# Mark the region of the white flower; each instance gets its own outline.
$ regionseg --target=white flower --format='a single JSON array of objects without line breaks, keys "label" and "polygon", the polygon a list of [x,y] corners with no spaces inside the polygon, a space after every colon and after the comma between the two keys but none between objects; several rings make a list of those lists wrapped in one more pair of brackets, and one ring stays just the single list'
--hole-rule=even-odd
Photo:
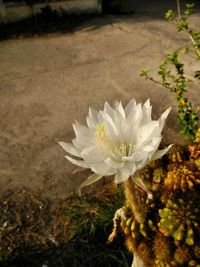
[{"label": "white flower", "polygon": [[[131,100],[124,109],[121,102],[117,102],[114,108],[112,107],[106,102],[103,109],[98,112],[90,107],[89,110],[89,114],[87,117],[87,126],[83,126],[77,123],[73,124],[74,131],[76,136],[71,143],[58,142],[64,149],[66,151],[74,157],[66,155],[65,157],[72,163],[84,168],[89,168],[95,173],[85,181],[82,186],[88,185],[98,180],[104,176],[115,175],[115,182],[120,183],[124,182],[138,170],[140,170],[148,164],[150,160],[154,160],[159,158],[169,150],[170,146],[162,150],[157,150],[162,138],[161,133],[166,119],[170,111],[170,108],[163,113],[159,120],[152,120],[151,115],[152,108],[148,99],[142,107],[141,103],[137,104],[135,100]],[[144,186],[141,181],[135,181],[142,187]]]}]

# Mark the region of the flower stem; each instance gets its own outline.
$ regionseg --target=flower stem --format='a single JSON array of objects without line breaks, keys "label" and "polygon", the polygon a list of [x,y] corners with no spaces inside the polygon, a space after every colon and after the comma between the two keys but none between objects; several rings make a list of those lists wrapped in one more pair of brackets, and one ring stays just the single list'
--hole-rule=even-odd
[{"label": "flower stem", "polygon": [[140,223],[143,223],[145,219],[145,210],[143,206],[141,198],[137,187],[132,178],[133,177],[129,177],[129,178],[124,184],[125,194],[127,202],[130,204],[132,210],[136,220]]}]

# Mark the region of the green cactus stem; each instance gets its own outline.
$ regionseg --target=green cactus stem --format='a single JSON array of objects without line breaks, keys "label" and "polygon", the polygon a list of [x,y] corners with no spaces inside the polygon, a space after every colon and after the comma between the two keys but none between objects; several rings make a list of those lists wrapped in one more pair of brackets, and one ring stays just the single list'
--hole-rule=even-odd
[{"label": "green cactus stem", "polygon": [[194,234],[195,230],[197,232],[198,227],[198,223],[200,212],[199,208],[195,206],[195,200],[191,201],[187,201],[187,202],[182,199],[178,199],[177,203],[172,202],[174,201],[169,200],[167,201],[166,206],[165,208],[159,210],[160,221],[158,224],[160,232],[161,232],[167,237],[169,236],[174,238],[175,241],[182,241],[189,246],[192,246],[194,243]]}]

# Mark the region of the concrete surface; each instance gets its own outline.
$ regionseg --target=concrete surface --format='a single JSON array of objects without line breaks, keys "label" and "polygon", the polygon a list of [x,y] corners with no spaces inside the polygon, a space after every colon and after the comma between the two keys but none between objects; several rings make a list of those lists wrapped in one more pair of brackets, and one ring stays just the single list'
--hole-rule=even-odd
[{"label": "concrete surface", "polygon": [[[69,141],[74,136],[71,124],[76,120],[84,124],[89,106],[99,109],[103,107],[104,101],[112,102],[116,99],[121,100],[125,105],[132,97],[144,102],[149,97],[153,107],[153,113],[156,118],[169,106],[174,106],[164,130],[164,143],[183,142],[178,133],[179,126],[176,121],[176,110],[171,95],[162,87],[145,80],[139,76],[140,70],[145,67],[149,67],[154,72],[167,53],[179,48],[189,41],[183,33],[177,33],[173,24],[161,19],[164,14],[163,6],[159,11],[156,5],[150,9],[143,9],[138,5],[138,11],[134,15],[124,16],[107,16],[91,19],[79,28],[74,34],[56,35],[38,38],[21,39],[4,41],[0,43],[0,117],[0,193],[10,188],[16,188],[24,185],[36,189],[42,189],[44,193],[53,197],[64,197],[73,191],[85,175],[71,174],[75,167],[64,159],[65,153],[57,143],[58,140]],[[199,83],[192,83],[189,96],[196,109],[200,102]],[[199,12],[192,17],[191,21],[194,26],[199,27]],[[189,58],[187,67],[190,75],[196,67]]]}]

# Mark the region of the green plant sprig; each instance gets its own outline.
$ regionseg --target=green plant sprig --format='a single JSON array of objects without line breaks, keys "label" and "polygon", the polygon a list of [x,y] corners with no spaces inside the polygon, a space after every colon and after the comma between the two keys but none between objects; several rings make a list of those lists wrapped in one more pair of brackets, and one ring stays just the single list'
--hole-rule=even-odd
[{"label": "green plant sprig", "polygon": [[[182,126],[181,133],[187,136],[194,137],[199,127],[198,121],[198,117],[197,113],[193,110],[192,105],[189,101],[185,94],[188,90],[189,83],[192,81],[186,77],[185,71],[185,67],[184,63],[180,59],[180,54],[183,53],[188,54],[189,50],[194,50],[196,60],[200,60],[200,32],[193,30],[190,26],[188,21],[188,17],[192,15],[194,11],[194,4],[186,4],[186,10],[184,11],[184,15],[181,14],[180,1],[176,0],[177,4],[177,15],[172,9],[168,10],[166,14],[166,18],[175,22],[178,31],[185,31],[191,40],[191,44],[176,51],[168,54],[165,59],[160,65],[157,73],[160,79],[156,79],[151,76],[148,69],[143,69],[140,74],[142,76],[146,79],[163,86],[169,90],[173,94],[175,99],[177,103],[178,113],[178,120]],[[193,77],[196,79],[200,79],[200,70],[195,70]]]},{"label": "green plant sprig", "polygon": [[177,17],[173,10],[171,10],[171,9],[167,11],[165,17],[169,20],[174,21],[176,25],[176,29],[179,31],[185,31],[189,37],[192,43],[191,49],[192,48],[196,55],[196,59],[199,60],[200,60],[200,32],[195,30],[194,29],[190,27],[190,25],[188,21],[188,18],[194,13],[194,9],[195,7],[194,3],[190,4],[186,4],[186,8],[182,15],[181,13],[180,2],[180,0],[176,0],[177,4]]}]

